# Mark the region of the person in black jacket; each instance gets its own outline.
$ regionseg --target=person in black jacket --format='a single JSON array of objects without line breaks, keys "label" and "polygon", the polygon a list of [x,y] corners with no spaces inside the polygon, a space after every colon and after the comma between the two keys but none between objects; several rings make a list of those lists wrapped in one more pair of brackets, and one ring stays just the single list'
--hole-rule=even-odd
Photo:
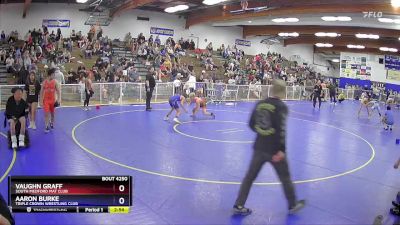
[{"label": "person in black jacket", "polygon": [[319,109],[321,106],[321,100],[322,88],[321,81],[318,81],[316,85],[314,86],[313,99],[313,106],[315,109],[317,99],[318,99],[319,105]]},{"label": "person in black jacket", "polygon": [[26,100],[29,106],[29,119],[30,123],[28,128],[35,129],[36,129],[36,125],[35,120],[36,122],[36,116],[39,99],[40,89],[41,91],[41,86],[40,82],[36,79],[36,75],[34,71],[31,71],[30,74],[29,78],[26,83],[24,89],[26,97]]},{"label": "person in black jacket", "polygon": [[247,173],[241,185],[239,193],[233,209],[234,214],[247,215],[251,213],[251,209],[244,207],[246,201],[252,185],[261,170],[263,165],[268,161],[273,166],[283,186],[285,195],[288,201],[289,213],[294,213],[303,208],[305,204],[305,200],[297,201],[293,184],[290,175],[286,154],[286,119],[288,112],[288,107],[279,99],[285,96],[286,85],[283,80],[274,80],[272,84],[272,97],[266,99],[259,102],[256,107],[251,116],[250,122],[250,126],[253,131],[257,133],[257,137],[254,146],[253,156]]},{"label": "person in black jacket", "polygon": [[19,139],[19,147],[24,147],[25,145],[25,128],[26,120],[25,116],[27,115],[28,109],[28,104],[22,98],[23,92],[21,88],[14,88],[12,91],[13,95],[8,100],[6,104],[6,117],[9,123],[10,127],[11,138],[12,144],[12,148],[16,148],[18,147],[15,127],[17,122],[19,121],[21,125]]},{"label": "person in black jacket", "polygon": [[151,108],[150,104],[154,88],[156,84],[154,77],[154,70],[152,67],[151,69],[147,76],[146,77],[145,85],[146,93],[146,111],[151,111],[152,108]]},{"label": "person in black jacket", "polygon": [[336,104],[337,100],[336,102],[336,91],[337,87],[335,82],[331,82],[328,87],[329,88],[330,100],[331,104]]},{"label": "person in black jacket", "polygon": [[1,194],[0,195],[0,225],[15,225],[15,222],[13,217],[8,207],[6,202]]}]

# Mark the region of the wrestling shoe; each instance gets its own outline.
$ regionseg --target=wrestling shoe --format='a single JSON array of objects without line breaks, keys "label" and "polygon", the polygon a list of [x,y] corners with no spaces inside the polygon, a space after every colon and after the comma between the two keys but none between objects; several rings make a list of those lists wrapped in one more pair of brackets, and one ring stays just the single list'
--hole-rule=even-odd
[{"label": "wrestling shoe", "polygon": [[175,123],[180,124],[182,123],[178,120],[179,119],[175,117],[173,120]]},{"label": "wrestling shoe", "polygon": [[400,216],[400,208],[399,208],[395,207],[397,208],[392,208],[390,209],[390,213],[394,215]]},{"label": "wrestling shoe", "polygon": [[50,132],[50,128],[48,127],[45,128],[45,133],[49,133]]},{"label": "wrestling shoe", "polygon": [[211,113],[211,116],[214,120],[215,118],[216,117],[214,113]]},{"label": "wrestling shoe", "polygon": [[25,142],[24,139],[25,141],[25,136],[23,135],[19,135],[19,147],[25,147]]},{"label": "wrestling shoe", "polygon": [[167,117],[163,117],[165,118],[162,120],[167,121],[169,120],[169,117],[165,116]]},{"label": "wrestling shoe", "polygon": [[31,127],[31,129],[36,130],[37,129],[36,126],[35,122],[32,122]]},{"label": "wrestling shoe", "polygon": [[304,208],[306,202],[304,201],[306,200],[299,200],[301,201],[297,201],[295,206],[290,207],[289,210],[289,214],[293,214],[297,212],[303,208]]},{"label": "wrestling shoe", "polygon": [[53,129],[54,129],[54,125],[51,121],[50,123],[50,128]]},{"label": "wrestling shoe", "polygon": [[252,210],[243,206],[240,206],[236,205],[233,207],[233,211],[232,209],[233,214],[238,215],[246,216],[251,214],[252,212]]},{"label": "wrestling shoe", "polygon": [[11,136],[11,139],[12,143],[11,147],[14,149],[18,147],[17,140],[16,136],[14,135],[15,136]]}]

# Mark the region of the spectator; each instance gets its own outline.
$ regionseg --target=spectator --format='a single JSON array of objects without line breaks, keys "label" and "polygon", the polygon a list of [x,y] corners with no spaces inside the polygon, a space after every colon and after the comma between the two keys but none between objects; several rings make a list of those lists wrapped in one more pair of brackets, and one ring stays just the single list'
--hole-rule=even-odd
[{"label": "spectator", "polygon": [[160,46],[161,45],[161,41],[158,35],[157,35],[154,42],[157,46]]},{"label": "spectator", "polygon": [[10,54],[9,56],[6,60],[6,69],[8,73],[15,73],[16,71],[14,64],[14,59]]},{"label": "spectator", "polygon": [[4,30],[1,32],[0,38],[0,42],[5,42],[6,40],[6,36]]},{"label": "spectator", "polygon": [[140,33],[138,36],[137,40],[138,40],[139,45],[143,44],[145,42],[145,38],[143,34],[144,33]]},{"label": "spectator", "polygon": [[182,74],[178,73],[174,81],[173,80],[174,91],[175,95],[180,94],[182,94],[181,88],[182,84],[181,79],[181,75]]},{"label": "spectator", "polygon": [[212,42],[211,42],[207,45],[207,49],[211,54],[213,50]]},{"label": "spectator", "polygon": [[25,84],[28,78],[29,74],[28,70],[26,69],[24,69],[26,68],[22,66],[17,68],[18,72],[18,77],[17,75],[18,80],[17,83],[20,84]]},{"label": "spectator", "polygon": [[60,68],[56,67],[58,68],[55,69],[54,78],[59,84],[65,84],[65,80],[64,75],[61,71]]},{"label": "spectator", "polygon": [[5,62],[7,57],[6,56],[7,53],[5,49],[0,49],[0,63],[4,63]]},{"label": "spectator", "polygon": [[191,73],[190,72],[188,79],[187,84],[190,92],[186,94],[193,93],[195,91],[196,85],[196,77]]},{"label": "spectator", "polygon": [[189,50],[195,50],[195,44],[193,40],[190,41]]},{"label": "spectator", "polygon": [[[5,115],[9,124],[10,128],[12,147],[14,149],[18,147],[25,147],[25,129],[26,120],[25,116],[27,115],[28,105],[22,97],[24,91],[20,88],[14,88],[12,91],[13,95],[8,100],[6,104],[6,108]],[[19,141],[17,144],[17,138],[16,125],[18,121],[21,126],[18,139]]]},{"label": "spectator", "polygon": [[236,80],[232,77],[230,77],[229,81],[228,79],[228,84],[231,85],[235,85],[236,84]]}]

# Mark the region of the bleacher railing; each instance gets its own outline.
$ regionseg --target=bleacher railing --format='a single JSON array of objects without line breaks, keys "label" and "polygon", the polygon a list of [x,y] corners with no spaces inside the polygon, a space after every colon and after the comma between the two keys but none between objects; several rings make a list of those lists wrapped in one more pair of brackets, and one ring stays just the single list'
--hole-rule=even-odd
[{"label": "bleacher railing", "polygon": [[[175,87],[173,83],[157,83],[153,93],[152,102],[167,102],[171,95],[187,93],[194,90],[202,92],[210,102],[249,101],[254,101],[266,98],[270,96],[270,92],[271,86],[267,85],[234,85],[215,83],[183,83],[179,87]],[[119,105],[138,104],[145,103],[146,97],[145,83],[116,82],[118,83],[92,83],[94,93],[90,101],[90,105]],[[79,84],[63,84],[61,87],[61,106],[82,106],[85,97],[84,92],[84,86]],[[313,87],[295,86],[288,86],[286,89],[286,95],[285,100],[304,100],[309,98],[313,90]],[[24,87],[20,85],[0,85],[0,108],[4,109],[8,98],[11,96],[11,89],[15,87]],[[347,99],[353,99],[358,90],[348,89],[340,89],[339,92],[343,92]],[[323,91],[325,98],[329,98],[329,91],[325,88]]]}]

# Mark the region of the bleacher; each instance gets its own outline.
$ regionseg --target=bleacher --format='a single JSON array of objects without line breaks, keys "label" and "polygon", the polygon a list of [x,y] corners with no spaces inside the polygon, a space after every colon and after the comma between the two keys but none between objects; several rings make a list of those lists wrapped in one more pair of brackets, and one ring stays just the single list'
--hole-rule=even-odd
[{"label": "bleacher", "polygon": [[[1,62],[0,67],[0,85],[8,84],[8,78],[11,77],[11,74],[7,73],[5,64],[2,64]],[[8,51],[10,47],[8,44],[2,44],[1,46],[0,44],[0,49],[6,49],[6,51]]]},{"label": "bleacher", "polygon": [[151,65],[146,66],[142,61],[138,59],[137,55],[134,55],[131,51],[126,49],[127,48],[120,45],[115,45],[117,46],[113,46],[112,51],[113,49],[113,56],[115,56],[117,58],[125,58],[129,61],[131,61],[131,59],[134,63],[138,73],[142,80],[145,80],[146,74],[147,76],[148,71],[147,67]]}]

